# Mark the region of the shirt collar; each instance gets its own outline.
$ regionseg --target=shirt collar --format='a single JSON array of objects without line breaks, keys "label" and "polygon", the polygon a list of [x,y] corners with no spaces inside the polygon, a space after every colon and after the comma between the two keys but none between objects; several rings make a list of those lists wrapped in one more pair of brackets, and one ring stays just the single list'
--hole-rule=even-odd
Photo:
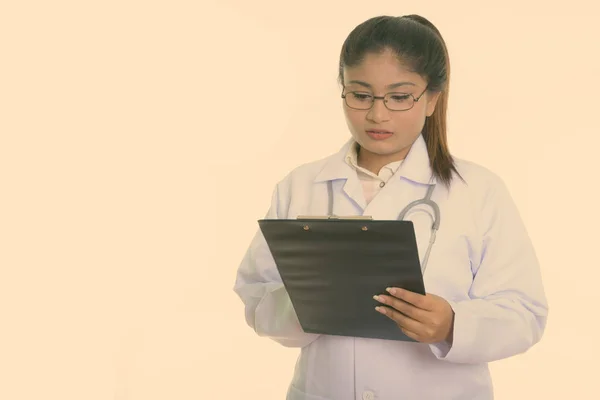
[{"label": "shirt collar", "polygon": [[[345,162],[349,164],[353,169],[366,175],[376,177],[379,175],[362,167],[358,163],[358,154],[360,147],[356,141],[355,141],[348,146],[348,150],[345,158]],[[393,175],[397,171],[401,164],[403,160],[392,162],[382,167],[383,175],[389,176]]]},{"label": "shirt collar", "polygon": [[[436,182],[435,176],[432,173],[426,144],[422,134],[417,137],[406,157],[400,165],[396,175],[410,180],[419,183],[427,184]],[[330,157],[326,162],[323,168],[315,178],[315,182],[319,182],[338,179],[347,179],[355,172],[354,168],[358,165],[356,161],[356,143],[353,139],[349,139],[338,152]]]}]

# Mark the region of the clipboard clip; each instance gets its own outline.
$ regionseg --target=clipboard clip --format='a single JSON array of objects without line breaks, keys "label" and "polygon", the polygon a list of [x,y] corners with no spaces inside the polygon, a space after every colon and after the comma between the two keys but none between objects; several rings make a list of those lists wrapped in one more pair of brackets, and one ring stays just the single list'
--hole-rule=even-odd
[{"label": "clipboard clip", "polygon": [[372,216],[366,216],[358,215],[356,216],[299,216],[295,219],[300,220],[373,220]]}]

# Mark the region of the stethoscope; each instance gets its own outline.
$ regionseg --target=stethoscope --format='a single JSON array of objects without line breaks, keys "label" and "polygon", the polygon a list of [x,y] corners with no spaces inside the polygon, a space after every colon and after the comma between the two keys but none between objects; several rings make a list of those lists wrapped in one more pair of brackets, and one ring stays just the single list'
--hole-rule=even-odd
[{"label": "stethoscope", "polygon": [[[430,240],[424,257],[422,263],[422,271],[424,272],[426,268],[431,250],[436,238],[436,234],[440,225],[440,213],[439,206],[430,198],[437,184],[428,184],[428,189],[424,197],[416,200],[408,204],[400,213],[397,220],[403,220],[408,212],[413,208],[419,205],[427,205],[431,207],[434,213],[431,230]],[[333,210],[333,185],[332,180],[328,180],[328,215],[334,217]]]}]

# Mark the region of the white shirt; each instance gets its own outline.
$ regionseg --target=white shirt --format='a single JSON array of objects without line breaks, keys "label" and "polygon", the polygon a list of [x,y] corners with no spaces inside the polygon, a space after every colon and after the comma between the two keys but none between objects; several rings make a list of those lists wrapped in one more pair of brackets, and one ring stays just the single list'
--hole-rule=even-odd
[{"label": "white shirt", "polygon": [[354,168],[362,185],[366,203],[368,204],[399,168],[403,160],[393,162],[386,165],[376,174],[358,165],[358,143],[352,142],[348,149],[346,157],[346,162]]},{"label": "white shirt", "polygon": [[[456,177],[449,189],[438,183],[431,198],[440,207],[441,223],[423,278],[426,290],[447,300],[455,312],[452,348],[442,345],[313,334],[303,331],[263,235],[258,229],[239,267],[234,289],[244,303],[246,322],[259,336],[268,337],[284,346],[298,348],[300,352],[287,395],[288,400],[393,400],[400,399],[437,400],[464,399],[489,400],[494,398],[488,363],[525,352],[541,339],[546,325],[548,308],[537,259],[529,237],[509,192],[501,179],[487,169],[468,161],[456,159],[457,168],[466,183]],[[414,200],[423,197],[430,182],[437,182],[430,169],[425,140],[420,136],[397,171],[368,204],[356,171],[346,161],[351,142],[329,157],[297,167],[275,186],[267,218],[295,219],[298,215],[328,215],[328,181],[333,185],[333,214],[338,215],[369,215],[375,220],[396,219],[401,209]],[[405,217],[413,222],[420,254],[427,246],[430,236],[431,219],[427,213],[416,210]]]}]

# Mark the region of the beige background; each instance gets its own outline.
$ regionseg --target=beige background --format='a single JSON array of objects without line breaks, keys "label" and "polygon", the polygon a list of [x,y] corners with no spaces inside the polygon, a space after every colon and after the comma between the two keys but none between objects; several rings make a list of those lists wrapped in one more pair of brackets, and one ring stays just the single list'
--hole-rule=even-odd
[{"label": "beige background", "polygon": [[273,185],[293,167],[335,152],[348,137],[336,80],[338,53],[345,37],[355,25],[374,15],[420,13],[438,25],[448,44],[452,62],[449,137],[454,154],[483,164],[502,175],[514,195],[538,252],[552,312],[543,342],[526,354],[491,364],[498,399],[600,398],[597,379],[599,278],[598,245],[598,96],[600,81],[598,10],[593,1],[506,1],[484,6],[475,1],[202,1],[7,1],[0,3],[0,204],[0,400],[31,400],[283,399],[298,352],[255,336],[245,324],[242,306],[232,290],[237,266],[268,205]]}]

